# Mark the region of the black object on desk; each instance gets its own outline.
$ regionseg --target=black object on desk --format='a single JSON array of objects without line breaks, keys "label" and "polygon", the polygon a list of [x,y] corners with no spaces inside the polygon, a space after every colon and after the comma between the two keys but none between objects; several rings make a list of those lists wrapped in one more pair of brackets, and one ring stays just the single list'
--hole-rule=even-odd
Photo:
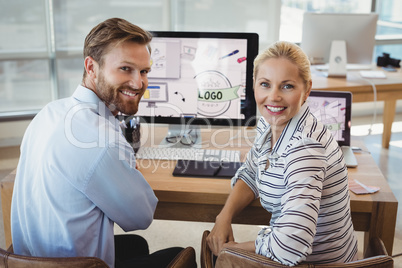
[{"label": "black object on desk", "polygon": [[213,161],[206,161],[184,160],[178,160],[175,168],[173,172],[173,176],[186,176],[199,177],[226,178],[230,178],[234,176],[237,170],[242,164],[241,162]]}]

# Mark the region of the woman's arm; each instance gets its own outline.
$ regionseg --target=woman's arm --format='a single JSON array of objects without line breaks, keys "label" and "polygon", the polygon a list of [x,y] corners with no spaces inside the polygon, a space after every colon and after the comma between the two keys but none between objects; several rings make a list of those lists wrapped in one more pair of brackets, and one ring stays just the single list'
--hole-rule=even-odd
[{"label": "woman's arm", "polygon": [[255,241],[251,241],[247,242],[237,243],[233,241],[229,241],[229,242],[224,244],[223,247],[223,248],[230,247],[238,248],[242,249],[255,253]]},{"label": "woman's arm", "polygon": [[238,180],[235,185],[226,202],[222,210],[216,218],[215,224],[210,234],[207,239],[208,244],[214,254],[217,255],[223,247],[223,244],[230,241],[234,241],[233,232],[231,226],[232,219],[249,204],[255,199],[255,194],[249,187],[246,183],[241,180]]}]

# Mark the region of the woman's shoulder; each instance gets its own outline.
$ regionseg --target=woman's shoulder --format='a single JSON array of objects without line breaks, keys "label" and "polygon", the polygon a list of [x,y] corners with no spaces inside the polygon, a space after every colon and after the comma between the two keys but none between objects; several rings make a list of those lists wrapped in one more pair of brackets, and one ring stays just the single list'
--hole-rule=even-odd
[{"label": "woman's shoulder", "polygon": [[321,146],[327,147],[332,144],[338,146],[337,143],[327,126],[318,120],[313,114],[309,113],[300,128],[299,127],[298,139],[305,141],[303,142],[309,141],[312,143],[319,143],[323,145]]}]

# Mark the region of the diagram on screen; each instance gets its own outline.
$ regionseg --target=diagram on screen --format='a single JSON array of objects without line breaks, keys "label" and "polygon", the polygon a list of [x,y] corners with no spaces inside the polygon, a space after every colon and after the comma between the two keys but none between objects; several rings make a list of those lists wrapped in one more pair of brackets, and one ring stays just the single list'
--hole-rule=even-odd
[{"label": "diagram on screen", "polygon": [[338,140],[343,140],[343,133],[345,129],[345,114],[346,104],[342,103],[338,100],[331,101],[327,99],[322,98],[315,98],[309,100],[309,106],[312,114],[330,130],[332,135]]},{"label": "diagram on screen", "polygon": [[139,115],[150,116],[175,117],[242,118],[241,107],[241,101],[244,97],[246,60],[245,55],[245,41],[241,40],[237,43],[230,40],[219,40],[215,39],[201,40],[196,38],[184,39],[154,38],[151,47],[151,70],[148,75],[149,84],[140,103]]},{"label": "diagram on screen", "polygon": [[178,40],[170,42],[159,42],[157,41],[152,43],[151,62],[151,71],[148,75],[149,78],[176,79],[180,78],[181,63],[180,61],[181,49],[181,42]]}]

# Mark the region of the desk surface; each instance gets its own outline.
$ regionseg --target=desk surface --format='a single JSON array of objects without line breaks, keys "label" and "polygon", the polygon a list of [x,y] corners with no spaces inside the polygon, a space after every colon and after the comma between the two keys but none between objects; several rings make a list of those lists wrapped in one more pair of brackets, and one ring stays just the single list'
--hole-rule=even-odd
[{"label": "desk surface", "polygon": [[[201,178],[193,177],[176,177],[171,175],[176,163],[175,161],[158,160],[137,159],[139,169],[151,185],[155,191],[176,191],[191,195],[196,194],[221,193],[225,195],[231,191],[228,179]],[[352,194],[352,200],[367,201],[396,201],[389,186],[374,160],[370,154],[364,152],[355,154],[358,160],[359,165],[355,168],[349,168],[348,172],[350,177],[355,178],[368,185],[373,185],[381,187],[381,191],[376,194],[368,195],[358,195]],[[255,133],[255,129],[234,128],[232,129],[220,129],[213,131],[207,130],[202,132],[202,139],[206,144],[205,148],[219,148],[227,150],[241,150],[241,159],[243,162],[251,146]],[[144,141],[143,146],[158,146],[160,138],[155,140],[148,140]],[[357,146],[361,147],[365,152],[365,147],[362,141],[352,138],[352,143]],[[154,131],[161,134],[167,133],[167,128],[159,127]],[[221,202],[217,200],[206,200],[203,197],[203,202]],[[238,137],[234,139],[226,138],[228,134]],[[188,202],[193,202],[189,199]],[[226,199],[220,200],[225,201]]]},{"label": "desk surface", "polygon": [[[373,91],[372,83],[376,85],[377,90],[390,92],[395,91],[394,93],[401,94],[402,97],[402,92],[400,92],[402,85],[402,72],[401,68],[397,69],[396,68],[396,72],[388,72],[384,71],[387,78],[373,78],[369,79],[360,77],[359,71],[348,71],[346,78],[336,78],[334,77],[330,78],[326,77],[325,72],[318,71],[312,68],[313,90],[326,90],[345,91],[345,87],[360,96],[354,101],[360,102],[363,101],[373,101],[373,98],[369,97],[363,98],[362,99],[360,95],[364,92],[372,93]],[[381,68],[375,68],[375,70],[381,71]]]},{"label": "desk surface", "polygon": [[[231,191],[230,180],[226,179],[201,178],[189,177],[173,177],[172,173],[176,161],[146,160],[139,160],[139,168],[154,190],[160,202],[154,218],[162,219],[196,221],[214,222],[216,216],[220,211]],[[372,235],[381,237],[390,255],[392,251],[395,229],[398,203],[387,182],[372,157],[369,153],[358,153],[356,157],[359,165],[355,168],[349,168],[348,173],[350,179],[357,179],[366,185],[381,187],[380,191],[374,194],[362,195],[357,195],[351,192],[351,205],[353,222],[356,230],[365,232],[365,244]],[[203,141],[208,141],[212,147],[224,147],[224,149],[231,149],[223,146],[226,144],[241,150],[243,160],[250,147],[255,130],[240,128],[239,133],[234,130],[218,130],[219,134],[213,133],[202,133]],[[256,200],[235,219],[233,223],[268,225],[270,216],[262,207],[258,200]],[[238,138],[232,141],[224,137],[231,131],[231,135],[239,137],[245,136],[247,138]],[[364,144],[358,140],[352,140],[353,144],[365,149]],[[163,129],[157,133],[164,133]]]}]

